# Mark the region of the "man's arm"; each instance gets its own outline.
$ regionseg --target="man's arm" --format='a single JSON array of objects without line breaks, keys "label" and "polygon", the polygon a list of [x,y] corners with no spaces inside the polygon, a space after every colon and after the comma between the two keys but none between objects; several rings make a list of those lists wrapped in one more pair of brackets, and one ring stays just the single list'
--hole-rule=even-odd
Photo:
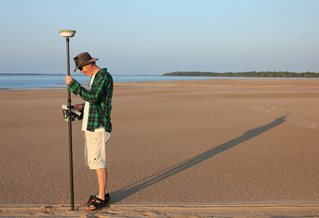
[{"label": "man's arm", "polygon": [[95,82],[95,86],[90,90],[85,89],[82,85],[70,76],[66,76],[66,82],[68,85],[68,89],[73,93],[76,95],[80,95],[82,99],[91,103],[95,103],[100,98],[103,93],[103,91],[104,87],[107,82],[107,81],[105,77],[101,77]]}]

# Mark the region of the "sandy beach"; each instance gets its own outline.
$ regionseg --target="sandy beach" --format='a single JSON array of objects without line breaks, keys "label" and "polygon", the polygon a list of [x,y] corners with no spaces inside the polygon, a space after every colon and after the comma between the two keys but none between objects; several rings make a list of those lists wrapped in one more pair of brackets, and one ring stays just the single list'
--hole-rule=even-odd
[{"label": "sandy beach", "polygon": [[[107,156],[109,160],[109,189],[112,199],[110,209],[123,208],[129,211],[129,205],[145,206],[150,205],[214,205],[260,205],[313,206],[302,214],[314,215],[319,209],[319,168],[318,160],[319,148],[319,80],[300,80],[288,79],[280,80],[236,79],[229,80],[116,83],[114,90],[112,118],[114,130],[107,146]],[[68,137],[67,125],[62,116],[61,105],[66,103],[66,90],[47,89],[45,90],[0,90],[0,97],[0,159],[1,163],[0,196],[0,215],[10,206],[11,210],[17,205],[65,205],[69,203],[69,182]],[[83,135],[80,122],[76,120],[73,124],[73,141],[75,200],[76,205],[83,205],[88,196],[96,193],[95,173],[88,170],[84,164],[83,149]],[[82,103],[81,99],[77,96],[72,95],[72,103]]]}]

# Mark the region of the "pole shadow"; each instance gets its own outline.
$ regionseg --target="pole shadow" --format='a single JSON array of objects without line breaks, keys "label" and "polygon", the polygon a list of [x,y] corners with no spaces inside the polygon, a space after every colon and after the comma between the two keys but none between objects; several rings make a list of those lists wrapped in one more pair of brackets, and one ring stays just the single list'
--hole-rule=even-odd
[{"label": "pole shadow", "polygon": [[270,123],[250,130],[238,137],[202,153],[191,158],[166,169],[156,173],[152,175],[125,187],[121,189],[111,193],[112,197],[111,203],[116,203],[121,201],[134,194],[135,193],[140,191],[150,186],[176,174],[194,166],[219,154],[220,153],[225,151],[233,147],[251,139],[258,136],[271,129],[285,122],[286,120],[286,116],[281,116]]}]

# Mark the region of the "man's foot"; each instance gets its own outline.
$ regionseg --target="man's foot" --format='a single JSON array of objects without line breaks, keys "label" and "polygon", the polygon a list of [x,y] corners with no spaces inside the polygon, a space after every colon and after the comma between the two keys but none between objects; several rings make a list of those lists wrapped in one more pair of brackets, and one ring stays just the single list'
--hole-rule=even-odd
[{"label": "man's foot", "polygon": [[[89,206],[94,200],[98,198],[97,196],[93,195],[91,195],[87,201],[86,206]],[[104,202],[105,200],[106,206],[108,204],[110,200],[110,196],[109,193],[106,193],[104,197]]]},{"label": "man's foot", "polygon": [[105,196],[105,201],[106,205],[108,205],[110,200],[110,196],[109,193],[106,193]]},{"label": "man's foot", "polygon": [[89,206],[91,203],[96,197],[95,195],[91,195],[87,201],[86,204],[86,206]]},{"label": "man's foot", "polygon": [[89,211],[93,211],[101,209],[107,206],[107,205],[106,201],[99,198],[95,197],[95,199],[89,204],[87,208]]}]

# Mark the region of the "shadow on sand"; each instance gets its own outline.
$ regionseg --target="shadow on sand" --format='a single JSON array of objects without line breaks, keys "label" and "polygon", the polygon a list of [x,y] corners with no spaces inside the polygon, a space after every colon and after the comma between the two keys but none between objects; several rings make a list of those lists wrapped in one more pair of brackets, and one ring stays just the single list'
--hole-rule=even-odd
[{"label": "shadow on sand", "polygon": [[140,191],[148,187],[165,179],[178,173],[194,166],[217,155],[222,152],[251,139],[258,136],[267,131],[285,122],[286,120],[286,116],[281,116],[270,123],[257,128],[252,129],[240,136],[224,143],[207,151],[193,157],[177,164],[176,165],[154,174],[139,181],[121,189],[117,191],[111,193],[112,197],[112,203],[119,202],[135,193]]}]

